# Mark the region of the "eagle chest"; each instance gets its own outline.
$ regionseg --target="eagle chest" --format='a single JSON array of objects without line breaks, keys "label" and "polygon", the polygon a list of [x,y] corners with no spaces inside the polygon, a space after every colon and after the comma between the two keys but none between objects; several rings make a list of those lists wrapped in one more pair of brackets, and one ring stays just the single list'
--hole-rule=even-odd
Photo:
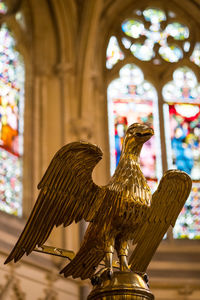
[{"label": "eagle chest", "polygon": [[126,231],[130,227],[134,228],[138,224],[144,219],[146,214],[148,205],[147,204],[145,200],[146,198],[146,191],[142,186],[136,185],[134,184],[132,180],[129,180],[124,186],[123,192],[122,194],[120,203],[119,208],[116,215],[115,222],[120,226],[121,230]]}]

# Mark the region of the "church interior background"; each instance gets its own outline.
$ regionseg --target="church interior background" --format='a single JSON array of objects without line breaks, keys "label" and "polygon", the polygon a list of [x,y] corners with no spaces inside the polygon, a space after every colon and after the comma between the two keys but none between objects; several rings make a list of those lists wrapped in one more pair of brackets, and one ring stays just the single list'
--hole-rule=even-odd
[{"label": "church interior background", "polygon": [[[183,209],[174,229],[170,229],[158,249],[148,270],[151,289],[157,300],[200,300],[200,294],[200,71],[200,0],[173,0],[169,1],[145,0],[138,1],[134,0],[0,0],[0,195],[0,299],[35,300],[85,300],[90,289],[89,281],[65,279],[59,274],[59,270],[67,261],[57,257],[33,253],[17,264],[2,265],[6,257],[16,241],[21,231],[37,197],[37,185],[55,152],[66,143],[79,140],[85,140],[99,145],[105,155],[94,172],[93,179],[98,184],[105,184],[117,165],[121,149],[124,133],[128,125],[134,122],[144,122],[149,124],[155,129],[155,136],[145,146],[141,155],[141,166],[152,190],[156,189],[157,183],[165,171],[171,168],[177,168],[188,173],[193,181],[192,192]],[[79,246],[86,227],[86,223],[73,224],[68,228],[56,228],[48,241],[49,245],[76,251]]]}]

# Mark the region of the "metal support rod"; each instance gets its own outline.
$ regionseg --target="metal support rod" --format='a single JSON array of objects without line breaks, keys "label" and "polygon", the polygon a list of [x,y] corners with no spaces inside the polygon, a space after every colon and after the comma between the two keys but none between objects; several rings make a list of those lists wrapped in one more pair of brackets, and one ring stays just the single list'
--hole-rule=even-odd
[{"label": "metal support rod", "polygon": [[[70,260],[70,261],[75,257],[75,253],[73,251],[51,246],[41,245],[43,246],[37,247],[36,247],[33,251],[46,254],[57,256],[64,258],[66,258]],[[119,269],[119,262],[114,260],[112,266],[115,268]],[[102,265],[104,266],[104,264],[99,264]]]},{"label": "metal support rod", "polygon": [[36,252],[38,252],[51,255],[57,256],[69,259],[70,261],[75,257],[75,253],[73,251],[69,250],[62,249],[60,248],[54,247],[43,245],[39,247],[37,247],[33,250]]}]

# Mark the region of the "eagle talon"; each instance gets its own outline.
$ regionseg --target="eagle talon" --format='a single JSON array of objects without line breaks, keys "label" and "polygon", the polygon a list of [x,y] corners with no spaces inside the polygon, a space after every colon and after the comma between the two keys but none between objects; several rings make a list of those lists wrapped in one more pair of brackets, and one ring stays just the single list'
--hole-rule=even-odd
[{"label": "eagle talon", "polygon": [[102,281],[101,277],[97,276],[94,275],[91,279],[91,284],[94,286],[99,285],[103,282]]},{"label": "eagle talon", "polygon": [[107,272],[107,276],[110,280],[111,279],[113,274],[113,270],[112,269],[108,269]]},{"label": "eagle talon", "polygon": [[147,274],[145,273],[142,277],[146,283],[149,288],[149,278]]},{"label": "eagle talon", "polygon": [[105,268],[101,274],[101,278],[104,280],[110,279],[109,280],[112,278],[113,272],[112,268],[108,267],[109,268]]},{"label": "eagle talon", "polygon": [[93,286],[98,285],[100,285],[103,281],[108,279],[110,280],[112,278],[113,272],[112,268],[108,267],[100,269],[97,273],[92,276],[91,281],[91,282]]},{"label": "eagle talon", "polygon": [[142,277],[142,278],[146,283],[149,289],[149,278],[147,274],[148,273],[140,272],[135,272]]}]

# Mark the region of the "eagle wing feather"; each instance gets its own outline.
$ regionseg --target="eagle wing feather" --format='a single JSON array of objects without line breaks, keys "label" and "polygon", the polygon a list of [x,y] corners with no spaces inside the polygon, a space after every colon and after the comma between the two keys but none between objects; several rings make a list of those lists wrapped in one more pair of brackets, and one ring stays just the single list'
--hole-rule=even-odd
[{"label": "eagle wing feather", "polygon": [[70,225],[73,221],[77,222],[83,219],[90,222],[94,217],[96,212],[101,203],[101,199],[97,195],[101,189],[101,188],[94,183],[92,179],[92,170],[102,157],[102,152],[97,146],[87,143],[79,142],[75,142],[66,145],[57,152],[53,158],[42,179],[38,185],[40,192],[34,207],[24,229],[15,246],[5,262],[5,263],[9,263],[13,258],[16,263],[26,252],[27,256],[37,245],[40,246],[44,244],[55,225],[58,226],[62,224],[66,226]]},{"label": "eagle wing feather", "polygon": [[147,221],[142,224],[134,233],[134,238],[133,243],[137,244],[129,260],[130,265],[132,270],[141,272],[145,272],[157,248],[164,236],[168,229],[170,225],[174,226],[177,218],[183,207],[185,202],[187,199],[191,190],[192,181],[188,175],[184,172],[177,170],[169,170],[163,176],[157,189],[152,196],[152,202],[148,212]]}]

